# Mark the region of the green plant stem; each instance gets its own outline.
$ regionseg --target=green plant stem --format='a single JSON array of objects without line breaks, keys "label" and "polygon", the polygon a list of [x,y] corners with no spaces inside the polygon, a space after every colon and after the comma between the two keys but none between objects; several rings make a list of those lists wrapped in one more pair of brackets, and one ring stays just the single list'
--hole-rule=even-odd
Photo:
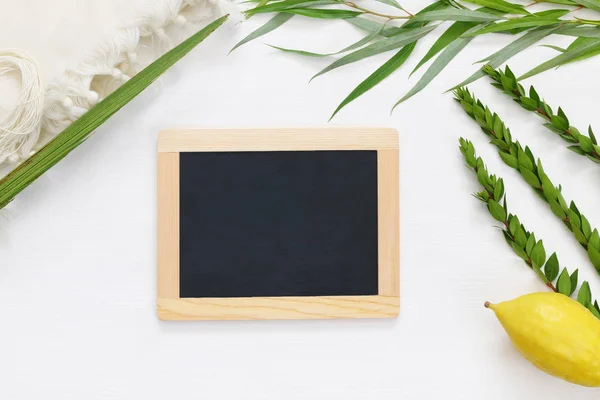
[{"label": "green plant stem", "polygon": [[[468,166],[475,174],[483,190],[475,193],[474,197],[486,204],[488,211],[493,218],[503,224],[501,230],[506,241],[511,247],[514,253],[520,257],[536,274],[545,285],[551,290],[571,297],[577,289],[578,269],[570,275],[566,268],[561,269],[557,255],[554,253],[546,259],[546,252],[542,240],[537,240],[534,233],[528,231],[516,215],[508,213],[503,179],[489,173],[482,159],[476,156],[475,148],[470,141],[459,138],[459,148]],[[591,311],[596,317],[600,318],[600,309],[597,302],[593,303],[588,281],[584,281],[580,286],[577,296],[577,300]]]},{"label": "green plant stem", "polygon": [[[502,229],[505,239],[516,254],[524,260],[527,265],[535,271],[537,276],[542,280],[545,285],[555,292],[559,292],[552,282],[540,269],[544,266],[545,258],[545,250],[544,253],[544,261],[540,263],[539,260],[533,261],[532,256],[534,247],[539,244],[543,246],[542,241],[536,241],[534,234],[526,230],[524,225],[519,223],[518,217],[508,213],[506,204],[501,205],[505,200],[505,195],[503,179],[489,174],[482,159],[476,155],[473,143],[460,137],[459,142],[459,148],[464,157],[467,164],[477,176],[479,182],[482,186],[483,190],[475,193],[474,197],[486,204],[489,212],[493,218],[502,223]],[[555,278],[559,274],[549,274],[551,278]],[[513,230],[509,229],[513,221]],[[533,243],[528,248],[527,242]]]},{"label": "green plant stem", "polygon": [[519,84],[517,79],[508,66],[503,70],[496,70],[488,65],[485,65],[482,70],[494,81],[492,85],[511,97],[515,102],[525,109],[533,112],[547,121],[544,126],[561,137],[562,139],[571,144],[568,148],[576,153],[586,157],[596,163],[600,163],[600,146],[598,146],[596,138],[590,126],[588,130],[589,137],[583,134],[576,128],[570,124],[568,119],[563,110],[559,107],[556,115],[545,101],[541,99],[538,93],[534,87],[530,86],[528,96],[523,86]]},{"label": "green plant stem", "polygon": [[552,211],[565,225],[571,231],[578,242],[586,249],[589,258],[600,275],[600,236],[597,229],[592,229],[588,220],[578,209],[572,200],[568,206],[561,192],[561,186],[556,187],[545,173],[540,159],[536,159],[528,146],[523,148],[518,141],[513,141],[510,131],[497,114],[493,113],[470,93],[467,88],[460,88],[454,92],[455,98],[470,117],[478,123],[484,133],[492,139],[491,143],[497,147],[500,156],[507,165],[517,170],[523,178],[550,207]]},{"label": "green plant stem", "polygon": [[90,136],[93,131],[146,88],[176,62],[200,43],[226,21],[228,17],[227,15],[213,22],[183,42],[160,57],[129,80],[100,102],[45,145],[37,152],[0,180],[0,208],[4,207],[18,194],[36,179],[61,160]]}]

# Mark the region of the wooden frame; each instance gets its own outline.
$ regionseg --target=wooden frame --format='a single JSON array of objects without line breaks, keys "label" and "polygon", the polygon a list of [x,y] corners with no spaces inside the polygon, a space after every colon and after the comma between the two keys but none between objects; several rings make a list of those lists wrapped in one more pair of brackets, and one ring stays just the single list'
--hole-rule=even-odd
[{"label": "wooden frame", "polygon": [[[308,129],[269,129],[173,130],[161,131],[158,141],[158,257],[157,312],[161,320],[240,320],[263,319],[394,318],[399,313],[399,180],[398,135],[394,129],[364,128],[334,128]],[[378,155],[378,294],[370,296],[267,297],[227,298],[179,298],[179,153],[184,152],[294,151],[301,150],[376,150]]]}]

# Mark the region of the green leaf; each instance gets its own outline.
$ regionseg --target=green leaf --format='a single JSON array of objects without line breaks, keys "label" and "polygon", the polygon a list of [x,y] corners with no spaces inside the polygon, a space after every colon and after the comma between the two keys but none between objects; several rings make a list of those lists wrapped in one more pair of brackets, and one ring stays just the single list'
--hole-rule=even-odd
[{"label": "green leaf", "polygon": [[594,306],[591,303],[587,305],[588,310],[590,310],[595,317],[600,319],[600,312],[597,311]]},{"label": "green leaf", "polygon": [[496,21],[503,18],[494,14],[478,11],[466,9],[461,9],[449,8],[444,10],[431,11],[415,16],[410,20],[414,22],[421,21],[452,21],[475,22],[487,22]]},{"label": "green leaf", "polygon": [[575,37],[581,37],[600,38],[600,28],[596,27],[578,27],[566,26],[556,31],[557,35],[558,34]]},{"label": "green leaf", "polygon": [[526,253],[529,255],[531,255],[531,253],[536,243],[535,235],[532,233],[528,238],[525,247]]},{"label": "green leaf", "polygon": [[230,51],[230,53],[240,46],[266,34],[276,29],[293,17],[293,15],[280,13],[276,15],[270,20],[266,23],[248,35],[234,46]]},{"label": "green leaf", "polygon": [[520,172],[521,174],[527,183],[531,186],[537,189],[541,188],[541,184],[539,180],[534,173],[527,169],[521,167]]},{"label": "green leaf", "polygon": [[598,143],[596,138],[593,132],[591,125],[588,128],[588,132],[589,136],[593,143],[593,144],[597,145]]},{"label": "green leaf", "polygon": [[[600,43],[600,39],[592,38],[581,37],[575,39],[570,45],[567,50],[576,48],[581,47],[587,44],[594,43]],[[565,64],[571,63],[584,60],[595,56],[600,54],[600,48],[593,48],[581,55],[572,59]]]},{"label": "green leaf", "polygon": [[559,262],[556,253],[553,253],[548,259],[544,268],[544,272],[546,277],[550,282],[554,281],[558,275],[559,269]]},{"label": "green leaf", "polygon": [[332,4],[336,4],[336,1],[330,1],[304,0],[285,0],[277,2],[260,6],[244,11],[246,16],[250,17],[256,14],[278,12],[297,7],[305,7],[319,5]]},{"label": "green leaf", "polygon": [[567,50],[558,46],[546,44],[543,44],[539,46],[542,47],[544,47],[552,49],[562,53],[566,51]]},{"label": "green leaf", "polygon": [[510,244],[512,248],[516,255],[517,255],[525,261],[527,262],[529,261],[529,257],[528,256],[525,252],[518,244],[514,242],[510,242]]},{"label": "green leaf", "polygon": [[539,268],[543,266],[546,259],[546,255],[543,243],[541,240],[537,242],[537,243],[533,248],[531,252],[531,259],[535,266]]},{"label": "green leaf", "polygon": [[587,239],[583,233],[579,228],[575,226],[571,226],[573,232],[575,237],[578,241],[581,244],[585,246],[587,245]]},{"label": "green leaf", "polygon": [[577,211],[573,210],[574,209],[570,209],[567,211],[567,215],[569,219],[570,225],[579,228],[581,228],[581,222],[578,215]]},{"label": "green leaf", "polygon": [[547,199],[553,213],[559,218],[564,221],[566,217],[566,213],[565,212],[557,201],[551,198]]},{"label": "green leaf", "polygon": [[509,231],[513,236],[516,234],[517,230],[520,226],[520,222],[517,216],[511,216],[513,217],[508,219],[510,219],[509,226]]},{"label": "green leaf", "polygon": [[503,141],[499,139],[494,139],[490,141],[490,143],[499,148],[499,152],[508,152],[510,149],[510,147]]},{"label": "green leaf", "polygon": [[506,212],[502,206],[496,201],[492,199],[491,198],[488,202],[488,209],[493,218],[497,220],[498,221],[502,222],[506,220]]},{"label": "green leaf", "polygon": [[569,127],[569,125],[565,119],[557,115],[552,115],[551,118],[551,122],[554,126],[563,131],[566,131]]},{"label": "green leaf", "polygon": [[546,3],[557,4],[568,5],[572,6],[577,4],[572,1],[573,0],[547,0],[543,1]]},{"label": "green leaf", "polygon": [[520,167],[524,168],[531,171],[535,168],[532,161],[524,151],[519,147],[518,152],[518,159]]},{"label": "green leaf", "polygon": [[580,155],[585,155],[585,153],[582,148],[578,145],[571,145],[573,146],[568,146],[567,148],[572,151]]},{"label": "green leaf", "polygon": [[411,29],[401,34],[378,41],[344,56],[329,65],[312,77],[311,80],[332,70],[348,64],[353,63],[372,56],[396,49],[408,44],[415,42],[426,35],[437,27],[435,26],[428,26],[424,27]]},{"label": "green leaf", "polygon": [[520,247],[525,248],[528,239],[524,230],[522,226],[520,226],[515,235],[515,241]]},{"label": "green leaf", "polygon": [[179,60],[193,49],[226,21],[228,16],[224,16],[211,23],[160,57],[114,91],[51,140],[32,156],[0,180],[0,208],[8,203],[21,191],[36,179],[66,156],[87,138],[95,130],[103,123],[134,98]]},{"label": "green leaf", "polygon": [[447,47],[441,53],[423,75],[412,89],[407,93],[392,107],[392,111],[401,103],[413,96],[425,88],[454,58],[462,49],[464,49],[471,40],[470,38],[458,38]]},{"label": "green leaf", "polygon": [[402,27],[392,26],[374,21],[365,18],[359,17],[348,19],[344,20],[360,29],[370,33],[379,32],[380,36],[389,37],[407,30],[406,28]]},{"label": "green leaf", "polygon": [[596,0],[572,0],[573,2],[582,6],[589,9],[596,11],[600,11],[600,1]]},{"label": "green leaf", "polygon": [[503,151],[499,151],[498,153],[504,162],[509,166],[515,169],[519,169],[519,166],[517,158]]},{"label": "green leaf", "polygon": [[356,17],[364,12],[348,10],[328,9],[295,8],[290,8],[288,9],[281,10],[282,13],[286,13],[295,14],[303,16],[312,18],[327,19],[347,19]]},{"label": "green leaf", "polygon": [[422,58],[414,69],[411,73],[411,76],[415,72],[424,64],[449,45],[470,29],[477,25],[477,23],[467,22],[455,22],[440,36],[429,50],[426,55]]},{"label": "green leaf", "polygon": [[522,14],[527,15],[531,13],[527,12],[522,5],[510,3],[503,0],[465,0],[471,3],[479,5],[507,13],[514,14]]},{"label": "green leaf", "polygon": [[394,7],[403,11],[407,11],[395,0],[375,0],[377,1],[384,4]]},{"label": "green leaf", "polygon": [[[536,28],[526,33],[503,48],[478,62],[486,62],[493,68],[497,68],[512,57],[536,43],[540,40],[548,36],[559,28],[551,26],[552,27],[546,27]],[[469,84],[486,75],[480,68],[476,72],[462,82],[447,91],[451,91]]]},{"label": "green leaf", "polygon": [[270,45],[269,46],[284,52],[292,53],[304,56],[315,57],[326,57],[336,55],[350,51],[361,47],[369,43],[379,36],[382,30],[381,28],[378,30],[373,32],[354,43],[336,52],[330,53],[318,53],[310,52],[302,50],[285,48],[280,47],[276,46]]},{"label": "green leaf", "polygon": [[554,199],[557,197],[557,191],[555,187],[546,175],[540,173],[541,168],[538,168],[538,174],[541,178],[543,193],[547,200]]},{"label": "green leaf", "polygon": [[466,36],[477,36],[479,35],[497,32],[504,32],[519,28],[528,28],[557,25],[556,24],[561,21],[554,18],[523,17],[521,18],[511,19],[503,22],[499,22],[480,29],[475,32],[467,34]]},{"label": "green leaf", "polygon": [[[568,9],[549,9],[551,10],[547,10],[534,13],[530,16],[536,17],[549,18],[555,18],[557,19],[568,14],[572,11]],[[550,2],[546,0],[545,0],[545,2]]]},{"label": "green leaf", "polygon": [[587,247],[588,252],[588,256],[590,260],[594,266],[597,270],[600,270],[600,252],[597,250],[592,246],[588,244],[588,249]]},{"label": "green leaf", "polygon": [[571,282],[570,277],[566,269],[563,269],[558,279],[557,284],[557,288],[559,292],[559,293],[563,294],[567,296],[570,296],[571,292]]},{"label": "green leaf", "polygon": [[600,43],[588,43],[588,44],[569,50],[543,63],[532,69],[517,79],[522,80],[534,76],[549,69],[562,65],[573,59],[582,55],[589,51],[593,50],[600,49]]},{"label": "green leaf", "polygon": [[[501,199],[504,193],[504,187],[503,180],[501,179],[499,180],[498,180],[494,188],[494,199],[498,201]],[[504,207],[505,209],[507,208],[505,207]]]},{"label": "green leaf", "polygon": [[589,222],[585,216],[581,215],[581,228],[586,238],[589,238],[591,235],[591,227]]},{"label": "green leaf", "polygon": [[589,245],[600,251],[600,236],[597,229],[594,229],[589,239]]},{"label": "green leaf", "polygon": [[578,278],[578,269],[577,269],[571,274],[570,278],[571,284],[571,291],[569,295],[569,296],[573,294],[577,286]]},{"label": "green leaf", "polygon": [[581,286],[577,297],[577,301],[581,304],[586,307],[590,304],[592,300],[591,296],[591,292],[589,284],[587,281],[584,281]]},{"label": "green leaf", "polygon": [[330,120],[344,107],[351,102],[378,84],[386,78],[402,65],[408,58],[412,52],[416,44],[412,43],[401,49],[390,59],[380,67],[356,87],[339,105],[331,116]]}]

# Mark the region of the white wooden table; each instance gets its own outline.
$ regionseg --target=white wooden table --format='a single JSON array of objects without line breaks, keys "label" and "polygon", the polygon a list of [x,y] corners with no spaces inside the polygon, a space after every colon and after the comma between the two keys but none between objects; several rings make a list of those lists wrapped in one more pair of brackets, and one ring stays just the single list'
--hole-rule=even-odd
[{"label": "white wooden table", "polygon": [[[537,371],[515,351],[484,301],[498,301],[545,289],[530,270],[511,252],[484,206],[469,195],[479,188],[457,149],[459,135],[472,139],[491,171],[504,176],[510,208],[571,269],[580,268],[580,278],[591,280],[592,292],[600,295],[600,282],[585,254],[568,232],[512,169],[503,164],[484,136],[444,91],[474,71],[471,64],[509,39],[501,36],[475,40],[430,87],[389,115],[390,106],[417,81],[406,78],[419,57],[412,58],[406,67],[341,112],[331,124],[338,126],[390,126],[400,131],[401,205],[401,311],[398,320],[177,323],[160,323],[155,314],[156,270],[156,142],[158,130],[169,127],[246,127],[323,126],[337,105],[355,86],[392,54],[386,54],[338,70],[307,84],[309,78],[328,62],[279,53],[262,43],[334,51],[357,39],[358,31],[343,22],[316,22],[295,18],[283,29],[227,55],[230,47],[265,20],[257,19],[222,29],[172,69],[167,76],[107,122],[94,136],[17,198],[0,216],[0,398],[8,400],[193,399],[547,399],[596,399],[598,390],[575,387]],[[49,79],[82,56],[82,52],[117,24],[116,18],[133,12],[136,2],[59,0],[51,4],[40,0],[4,1],[0,9],[0,47],[21,47],[39,59]],[[540,121],[515,105],[482,80],[471,86],[479,96],[504,117],[516,138],[529,145],[545,163],[545,170],[596,226],[600,226],[599,167],[565,149],[565,143],[542,127]],[[585,128],[588,122],[600,129],[597,98],[600,58],[542,74],[530,80],[553,106],[562,105],[575,126]],[[509,64],[519,72],[552,54],[550,49],[535,47]],[[437,35],[420,42],[416,54],[422,57]],[[420,1],[404,1],[410,10],[418,10]]]}]

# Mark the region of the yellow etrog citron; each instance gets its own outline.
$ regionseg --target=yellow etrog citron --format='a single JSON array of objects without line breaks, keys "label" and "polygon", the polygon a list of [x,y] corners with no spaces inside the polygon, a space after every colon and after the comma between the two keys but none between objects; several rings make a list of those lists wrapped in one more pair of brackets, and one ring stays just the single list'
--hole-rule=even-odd
[{"label": "yellow etrog citron", "polygon": [[541,370],[572,383],[587,386],[600,386],[600,321],[586,308],[574,300],[562,294],[548,292],[527,294],[510,301],[493,304],[486,302],[485,306],[493,310],[516,348],[532,363]]}]

